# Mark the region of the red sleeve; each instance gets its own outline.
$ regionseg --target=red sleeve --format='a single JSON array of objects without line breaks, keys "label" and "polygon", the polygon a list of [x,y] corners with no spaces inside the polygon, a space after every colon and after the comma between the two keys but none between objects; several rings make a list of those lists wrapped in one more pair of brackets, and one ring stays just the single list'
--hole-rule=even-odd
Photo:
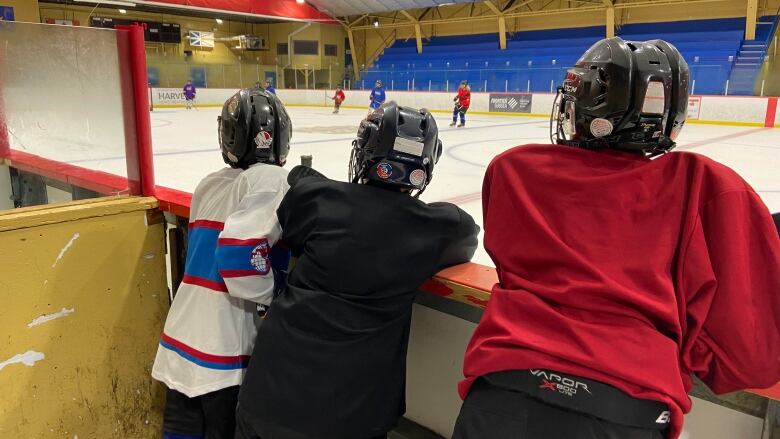
[{"label": "red sleeve", "polygon": [[482,201],[483,223],[485,225],[487,225],[487,212],[489,212],[489,207],[490,191],[492,180],[492,175],[493,171],[494,163],[490,163],[488,167],[485,174],[483,182],[482,193]]},{"label": "red sleeve", "polygon": [[687,368],[698,376],[717,394],[748,388],[768,388],[780,381],[780,240],[768,210],[752,190],[737,190],[723,193],[701,207],[693,232],[682,252],[679,285],[685,304],[685,312],[682,322],[686,328],[681,359]]}]

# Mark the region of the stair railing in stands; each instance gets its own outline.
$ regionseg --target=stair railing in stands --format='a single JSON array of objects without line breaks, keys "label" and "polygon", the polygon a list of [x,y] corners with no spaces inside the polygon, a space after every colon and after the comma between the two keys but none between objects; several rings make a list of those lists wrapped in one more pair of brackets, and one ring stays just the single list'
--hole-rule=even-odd
[{"label": "stair railing in stands", "polygon": [[373,64],[376,59],[381,55],[384,50],[394,43],[397,38],[397,30],[394,29],[391,34],[388,35],[388,37],[384,38],[381,45],[378,48],[372,55],[372,56],[366,59],[366,69],[368,70],[369,66]]}]

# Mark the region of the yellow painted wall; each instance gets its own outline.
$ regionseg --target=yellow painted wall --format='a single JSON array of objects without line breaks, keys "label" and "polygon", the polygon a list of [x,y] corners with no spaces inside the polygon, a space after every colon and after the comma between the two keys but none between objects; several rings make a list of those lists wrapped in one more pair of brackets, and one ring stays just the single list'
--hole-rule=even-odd
[{"label": "yellow painted wall", "polygon": [[0,6],[9,6],[13,8],[16,21],[25,22],[39,22],[38,0],[0,0]]},{"label": "yellow painted wall", "polygon": [[[190,30],[213,31],[216,38],[224,38],[247,34],[262,36],[268,41],[269,51],[246,51],[235,48],[237,42],[216,42],[214,48],[191,47],[184,37],[182,44],[147,43],[148,65],[160,70],[161,86],[181,87],[190,76],[190,67],[205,67],[209,87],[225,87],[252,86],[257,79],[263,80],[268,72],[277,72],[276,64],[283,66],[287,64],[287,57],[278,57],[276,43],[287,42],[289,33],[301,27],[302,23],[256,24],[226,20],[221,25],[212,19],[140,12],[127,8],[127,14],[120,14],[117,8],[100,7],[95,10],[93,15],[102,17],[166,22],[180,24],[183,36]],[[320,40],[319,56],[294,56],[294,66],[302,70],[307,63],[310,69],[334,69],[334,81],[343,77],[343,69],[346,33],[342,27],[334,25],[313,24],[294,38],[302,40]],[[40,14],[43,21],[47,18],[78,20],[82,26],[89,26],[90,7],[41,3]],[[337,44],[338,56],[324,56],[324,44]],[[184,50],[191,50],[194,55],[185,59]],[[318,72],[322,79],[326,76],[322,72]]]},{"label": "yellow painted wall", "polygon": [[[114,198],[13,210],[0,213],[0,303],[0,390],[0,438],[99,438],[156,439],[160,436],[165,387],[149,377],[169,300],[165,269],[164,224],[155,199],[147,198]],[[26,354],[42,353],[44,357],[27,365],[7,360]],[[40,317],[61,312],[61,318],[45,321]]]}]

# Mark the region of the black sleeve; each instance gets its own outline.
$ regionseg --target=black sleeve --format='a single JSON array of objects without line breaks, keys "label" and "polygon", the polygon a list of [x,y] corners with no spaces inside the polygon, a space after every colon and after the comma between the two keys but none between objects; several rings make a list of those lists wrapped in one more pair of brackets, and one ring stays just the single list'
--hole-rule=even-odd
[{"label": "black sleeve", "polygon": [[454,235],[450,241],[445,247],[439,258],[438,266],[438,270],[451,266],[467,262],[471,260],[478,246],[478,235],[480,228],[469,214],[456,206],[451,206],[456,210],[459,220]]},{"label": "black sleeve", "polygon": [[319,190],[327,180],[323,178],[305,177],[296,181],[294,185],[289,189],[276,212],[282,231],[282,239],[291,252],[293,257],[299,257],[303,250],[303,246],[316,224],[317,200]]},{"label": "black sleeve", "polygon": [[297,182],[303,178],[312,178],[327,179],[326,176],[310,167],[301,165],[296,165],[288,174],[287,181],[290,187],[294,187]]},{"label": "black sleeve", "polygon": [[282,235],[280,239],[289,250],[290,250],[293,257],[297,257],[300,252],[296,244],[297,236],[296,232],[290,223],[291,216],[293,216],[296,203],[296,192],[291,188],[285,195],[276,212],[279,223],[282,229]]}]

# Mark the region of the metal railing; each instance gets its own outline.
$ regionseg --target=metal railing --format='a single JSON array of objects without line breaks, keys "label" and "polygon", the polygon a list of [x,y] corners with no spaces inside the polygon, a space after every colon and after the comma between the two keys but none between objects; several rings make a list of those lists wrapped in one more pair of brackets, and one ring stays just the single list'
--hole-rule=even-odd
[{"label": "metal railing", "polygon": [[[379,70],[373,69],[362,72],[359,80],[345,83],[345,88],[352,89],[365,90],[373,88],[376,80],[381,80],[388,91],[410,91],[455,92],[461,81],[467,80],[473,92],[542,92],[553,93],[564,77],[568,66],[549,66],[549,67],[478,69],[441,69],[431,68],[415,69]],[[722,94],[728,93],[728,80],[729,70],[727,65],[691,63],[689,67],[691,71],[690,94]]]}]

